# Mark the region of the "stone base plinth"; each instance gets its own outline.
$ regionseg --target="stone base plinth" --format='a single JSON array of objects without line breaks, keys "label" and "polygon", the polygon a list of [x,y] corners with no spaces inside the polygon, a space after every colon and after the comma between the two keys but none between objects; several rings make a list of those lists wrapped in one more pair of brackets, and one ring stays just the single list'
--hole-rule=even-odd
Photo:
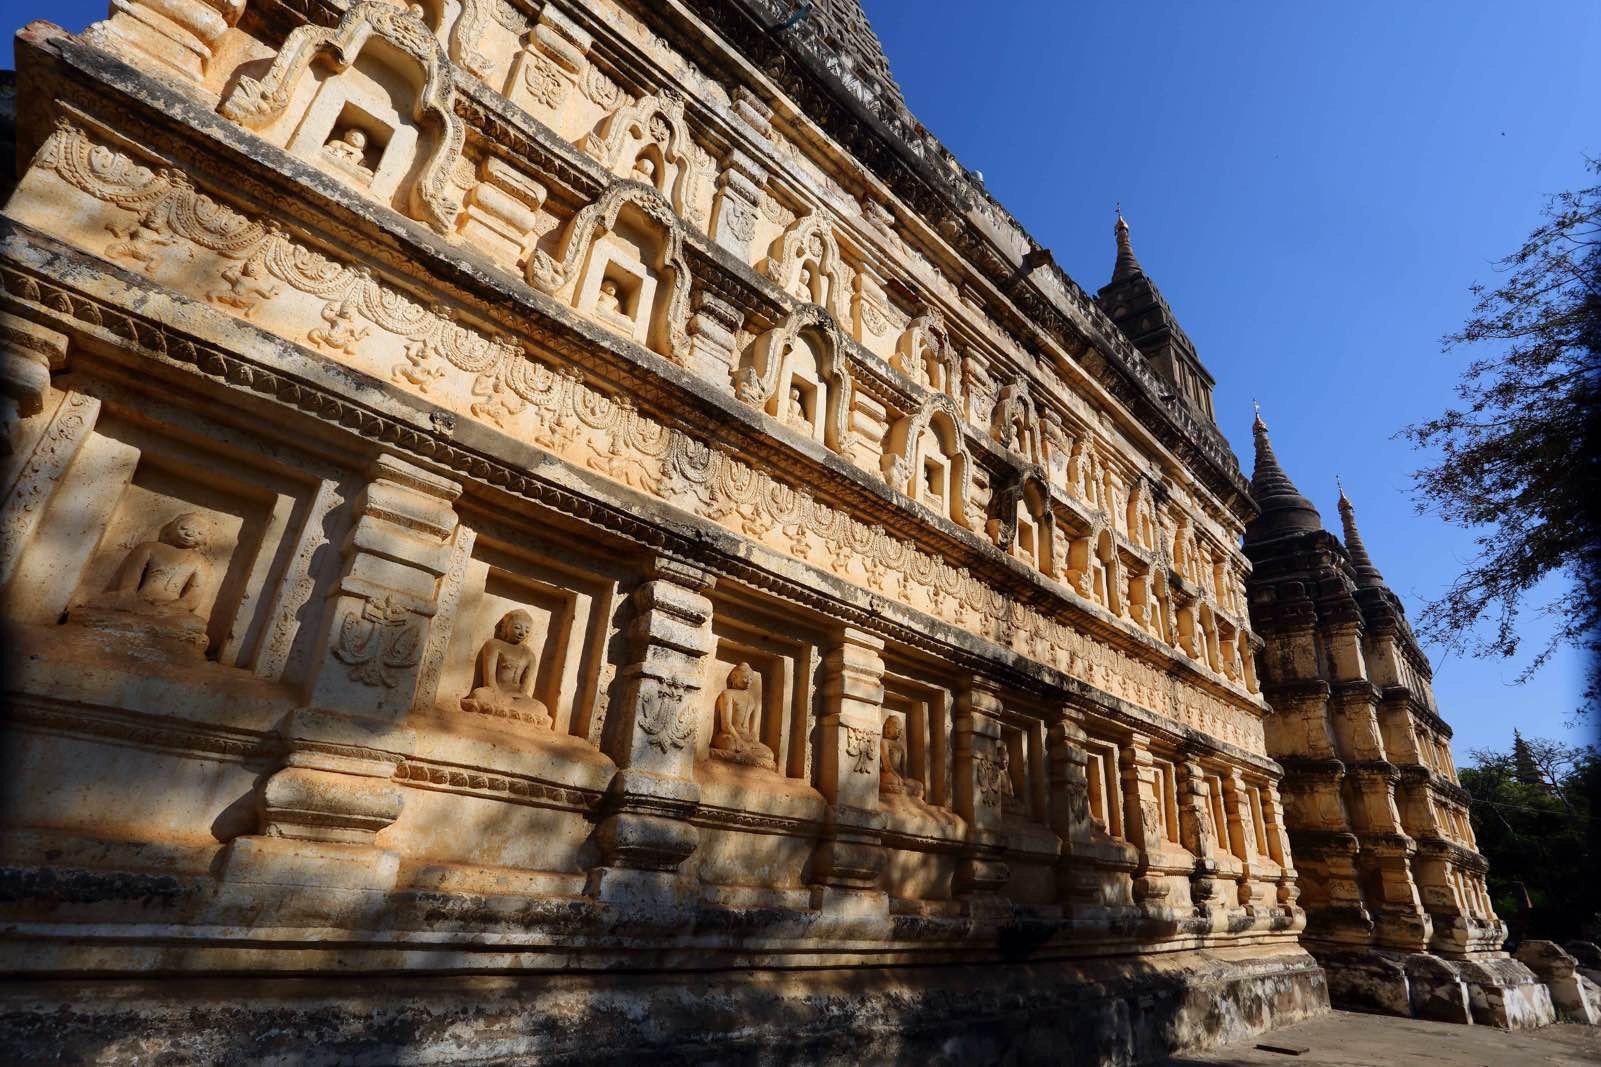
[{"label": "stone base plinth", "polygon": [[1328,1005],[1321,973],[1304,953],[1289,949],[1270,955],[1249,957],[1193,952],[1136,961],[1023,965],[732,971],[679,975],[610,974],[503,977],[353,976],[282,979],[191,979],[129,983],[38,982],[0,984],[0,1044],[19,1062],[250,1062],[270,1049],[275,1061],[307,1064],[410,1062],[670,1063],[739,1062],[834,1064],[940,1062],[1135,1063],[1175,1050],[1209,1047],[1322,1013]]},{"label": "stone base plinth", "polygon": [[1525,965],[1500,953],[1467,960],[1449,959],[1423,953],[1402,953],[1380,949],[1327,949],[1312,946],[1311,950],[1326,971],[1330,998],[1335,1008],[1467,1024],[1475,1023],[1506,1028],[1538,1027],[1556,1021],[1550,992]]}]

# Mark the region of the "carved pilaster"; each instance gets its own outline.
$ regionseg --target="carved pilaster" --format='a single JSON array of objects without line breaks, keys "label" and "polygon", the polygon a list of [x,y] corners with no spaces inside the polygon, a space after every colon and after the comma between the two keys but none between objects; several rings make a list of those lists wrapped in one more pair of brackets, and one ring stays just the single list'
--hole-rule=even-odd
[{"label": "carved pilaster", "polygon": [[732,148],[723,159],[712,211],[711,236],[714,242],[727,250],[742,262],[749,262],[751,257],[750,244],[754,234],[762,187],[768,174],[755,160],[738,148]]},{"label": "carved pilaster", "polygon": [[690,342],[686,363],[692,372],[720,386],[730,381],[735,360],[735,334],[742,322],[740,310],[719,295],[703,289],[694,294],[694,311],[688,323]]},{"label": "carved pilaster", "polygon": [[958,895],[970,898],[997,893],[1009,879],[1009,870],[1003,859],[1006,840],[1002,827],[1004,788],[1000,778],[1006,773],[998,752],[1002,734],[998,717],[1003,707],[999,694],[987,680],[975,677],[959,692],[954,723],[954,796],[957,812],[969,826],[966,850],[956,869],[955,886]]},{"label": "carved pilaster", "polygon": [[1124,821],[1126,837],[1139,851],[1139,861],[1135,871],[1134,894],[1136,900],[1145,903],[1158,903],[1168,895],[1168,888],[1157,869],[1166,846],[1162,830],[1161,807],[1163,802],[1149,745],[1149,737],[1135,733],[1129,735],[1119,755],[1125,808]]},{"label": "carved pilaster", "polygon": [[712,628],[713,605],[706,595],[715,577],[691,565],[659,556],[633,598],[636,615],[629,632],[632,661],[623,669],[624,695],[607,731],[607,745],[619,768],[602,801],[603,816],[595,836],[603,861],[590,871],[589,894],[613,902],[639,901],[668,902],[680,896],[676,869],[698,844],[698,833],[687,820],[699,804],[700,789],[692,779],[696,737],[692,698],[704,685],[707,658],[716,646]]},{"label": "carved pilaster", "polygon": [[453,505],[461,486],[398,458],[381,455],[369,469],[369,482],[353,502],[355,520],[343,547],[343,571],[328,597],[317,655],[306,683],[306,704],[282,728],[287,753],[284,764],[260,790],[261,831],[232,841],[223,875],[228,882],[308,885],[337,890],[383,891],[394,884],[397,859],[377,846],[375,836],[399,816],[403,797],[391,776],[413,746],[412,733],[401,725],[418,689],[421,659],[438,609],[440,579],[449,566],[457,523]]},{"label": "carved pilaster", "polygon": [[34,534],[50,500],[77,452],[92,433],[101,406],[98,399],[78,392],[50,395],[50,373],[66,363],[67,337],[10,315],[0,315],[0,386],[7,453],[0,465],[0,489],[4,495],[0,507],[0,589],[9,584],[23,551]]},{"label": "carved pilaster", "polygon": [[814,881],[823,886],[850,889],[872,889],[886,860],[879,838],[885,822],[878,810],[884,663],[882,639],[867,632],[845,626],[825,655],[822,694],[826,706],[818,727],[818,787],[830,804],[828,823],[814,859]]},{"label": "carved pilaster", "polygon": [[41,412],[50,386],[50,375],[65,365],[68,340],[65,335],[9,314],[0,313],[0,427],[4,432],[4,439],[0,441],[0,454],[8,458],[4,479],[0,483],[8,489],[17,472],[9,457],[25,450],[28,443],[21,439],[21,421]]},{"label": "carved pilaster", "polygon": [[1177,764],[1178,778],[1177,785],[1180,838],[1182,843],[1195,857],[1194,870],[1190,877],[1192,900],[1198,904],[1212,903],[1215,894],[1218,865],[1215,856],[1215,842],[1208,810],[1208,785],[1196,753],[1192,750],[1185,750]]},{"label": "carved pilaster", "polygon": [[538,22],[525,37],[522,49],[512,61],[503,93],[513,102],[535,111],[551,112],[559,109],[574,85],[581,84],[589,65],[588,54],[593,37],[551,4],[541,6]]},{"label": "carved pilaster", "polygon": [[464,243],[482,251],[497,263],[510,269],[521,269],[532,249],[536,220],[547,194],[545,187],[495,156],[486,156],[479,166],[478,181],[465,199],[463,211],[459,217],[459,228]]},{"label": "carved pilaster", "polygon": [[1071,710],[1060,720],[1051,724],[1048,735],[1051,799],[1049,810],[1053,829],[1063,842],[1061,866],[1057,876],[1058,890],[1070,915],[1076,920],[1106,923],[1133,905],[1131,873],[1137,862],[1137,852],[1126,842],[1111,837],[1092,817],[1089,798],[1087,736]]},{"label": "carved pilaster", "polygon": [[245,8],[245,0],[113,0],[108,18],[89,27],[83,36],[88,42],[122,56],[138,68],[159,77],[187,91],[197,92],[224,34],[235,24]]}]

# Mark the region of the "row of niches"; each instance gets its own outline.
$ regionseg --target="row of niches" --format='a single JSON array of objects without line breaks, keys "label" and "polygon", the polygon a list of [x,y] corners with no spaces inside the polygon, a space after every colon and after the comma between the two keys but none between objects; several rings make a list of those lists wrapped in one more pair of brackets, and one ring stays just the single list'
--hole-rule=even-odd
[{"label": "row of niches", "polygon": [[[269,731],[329,649],[352,682],[372,688],[432,651],[387,640],[379,622],[326,618],[364,482],[338,471],[282,462],[236,438],[205,440],[195,416],[157,407],[136,415],[117,406],[101,415],[44,499],[49,500],[0,595],[8,617],[46,643],[55,673],[47,696],[89,706],[150,698],[163,716],[222,716],[219,726]],[[443,578],[430,638],[442,655],[407,719],[430,758],[457,765],[496,751],[495,760],[551,785],[599,788],[614,766],[606,725],[624,697],[618,674],[630,658],[628,597],[643,566],[625,555],[603,555],[536,527],[464,506],[459,560]],[[966,678],[925,654],[892,649],[887,654],[876,731],[851,732],[846,751],[850,772],[876,775],[878,802],[901,859],[885,868],[886,889],[905,899],[949,899],[952,849],[968,838],[975,804],[995,808],[1017,851],[1037,853],[1036,864],[1020,861],[1010,893],[1042,902],[1054,899],[1053,787],[1041,705],[1003,693],[994,740],[964,755],[955,733],[956,706]],[[691,698],[693,769],[706,810],[820,824],[825,809],[817,763],[828,698],[827,654],[838,622],[798,613],[749,589],[718,587],[702,687]],[[1153,750],[1158,807],[1148,816],[1128,744],[1112,733],[1090,739],[1089,807],[1102,834],[1123,840],[1126,819],[1160,826],[1164,863],[1183,871],[1177,755]],[[1258,782],[1225,789],[1231,770],[1216,764],[1216,840],[1248,857],[1273,855]],[[738,844],[750,834],[713,813],[698,873],[708,883],[747,884],[751,876]],[[465,862],[476,854],[473,841],[430,832],[428,847]],[[779,888],[805,884],[804,851],[768,871]],[[419,821],[446,817],[430,799],[416,804]],[[975,783],[966,802],[958,779]]]},{"label": "row of niches", "polygon": [[[981,530],[989,519],[987,474],[975,469],[961,439],[975,433],[1043,472],[1046,483],[1104,517],[1104,523],[1146,554],[1167,554],[1174,569],[1235,618],[1243,618],[1243,569],[1237,552],[1179,512],[1159,523],[1145,475],[1113,457],[1131,446],[1100,439],[1085,405],[1037,405],[1026,381],[1002,371],[974,340],[960,350],[939,312],[867,258],[863,244],[819,208],[787,207],[769,191],[720,173],[689,125],[683,100],[668,92],[629,97],[589,63],[590,35],[549,4],[535,26],[507,32],[522,17],[482,5],[437,3],[417,5],[356,4],[335,28],[301,27],[276,51],[235,30],[207,70],[224,113],[340,180],[410,216],[435,224],[614,332],[716,378],[729,374],[734,391],[956,523]],[[899,412],[851,387],[848,357],[816,350],[776,374],[763,373],[761,347],[770,332],[733,323],[734,349],[704,360],[706,328],[689,328],[698,293],[674,233],[680,223],[707,232],[781,286],[801,305],[825,310],[839,348],[846,337],[906,375],[913,400]],[[541,180],[484,149],[449,106],[451,61],[496,85],[624,180],[649,187],[657,197],[617,209],[599,204],[564,216]],[[361,326],[338,308],[325,334],[345,350],[359,342]],[[265,281],[243,276],[231,282],[244,311],[261,299]],[[1035,560],[1046,554],[1021,514],[1016,554]],[[422,366],[402,373],[416,385],[433,372]],[[1171,485],[1154,494],[1172,501]]]}]

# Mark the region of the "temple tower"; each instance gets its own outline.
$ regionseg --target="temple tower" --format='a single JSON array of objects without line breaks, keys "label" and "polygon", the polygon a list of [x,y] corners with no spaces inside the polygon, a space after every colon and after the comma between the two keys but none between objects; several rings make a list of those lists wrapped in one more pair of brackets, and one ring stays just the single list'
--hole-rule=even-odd
[{"label": "temple tower", "polygon": [[1319,512],[1284,473],[1259,414],[1253,426],[1256,460],[1250,489],[1261,513],[1247,528],[1244,549],[1254,568],[1247,584],[1252,624],[1266,642],[1259,656],[1261,686],[1274,712],[1266,722],[1267,749],[1283,766],[1287,824],[1301,876],[1308,923],[1303,942],[1325,967],[1336,1006],[1500,1026],[1538,1025],[1552,1018],[1549,995],[1528,970],[1499,950],[1506,932],[1485,890],[1486,860],[1474,850],[1466,792],[1457,781],[1450,751],[1451,730],[1438,713],[1430,685],[1431,669],[1408,625],[1399,599],[1385,584],[1357,530],[1354,507],[1341,489],[1338,501],[1345,543],[1324,528]]}]

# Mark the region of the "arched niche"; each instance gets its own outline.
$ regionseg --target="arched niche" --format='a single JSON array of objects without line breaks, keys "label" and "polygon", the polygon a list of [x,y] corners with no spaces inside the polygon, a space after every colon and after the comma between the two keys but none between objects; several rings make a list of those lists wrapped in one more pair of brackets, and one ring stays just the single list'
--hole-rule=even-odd
[{"label": "arched niche", "polygon": [[1155,519],[1149,490],[1143,479],[1137,479],[1128,496],[1126,504],[1126,526],[1130,539],[1145,549],[1154,549],[1156,544]]},{"label": "arched niche", "polygon": [[1121,564],[1117,557],[1115,542],[1111,530],[1102,526],[1094,536],[1090,563],[1091,567],[1093,598],[1114,615],[1124,615]]},{"label": "arched niche", "polygon": [[802,305],[779,325],[761,335],[748,349],[735,372],[736,396],[791,425],[836,452],[845,451],[851,388],[841,332],[835,320],[816,305]]},{"label": "arched niche", "polygon": [[936,310],[927,307],[912,319],[898,341],[891,365],[934,392],[943,394],[956,401],[960,401],[961,361],[950,339],[942,318]]},{"label": "arched niche", "polygon": [[899,419],[890,430],[882,462],[886,479],[895,488],[962,526],[969,526],[971,458],[962,439],[960,414],[953,401],[947,396],[936,394],[918,411]]},{"label": "arched niche", "polygon": [[618,177],[643,183],[658,192],[681,218],[703,221],[702,184],[707,179],[685,121],[683,100],[674,94],[664,93],[644,97],[607,115],[581,142],[579,147]]},{"label": "arched niche", "polygon": [[1042,477],[1032,474],[1025,478],[1014,505],[1016,528],[1013,540],[1014,554],[1028,562],[1046,575],[1055,576],[1057,569],[1054,551],[1054,515],[1050,507],[1049,494]]},{"label": "arched niche", "polygon": [[771,244],[768,255],[760,265],[760,271],[797,299],[823,308],[838,321],[849,321],[850,273],[843,261],[830,221],[818,210],[799,218]]},{"label": "arched niche", "polygon": [[688,351],[688,305],[691,277],[684,253],[682,229],[671,208],[658,193],[620,180],[572,218],[559,243],[557,257],[540,250],[529,259],[528,280],[537,288],[571,305],[575,310],[663,356],[680,362]]},{"label": "arched niche", "polygon": [[1011,382],[1003,388],[992,412],[991,423],[992,436],[996,443],[1020,456],[1027,462],[1043,466],[1046,462],[1037,411],[1024,382]]},{"label": "arched niche", "polygon": [[466,130],[454,113],[451,68],[432,30],[417,11],[365,0],[352,6],[333,29],[306,24],[292,30],[263,78],[241,77],[221,105],[221,113],[347,184],[448,236],[461,205],[449,179],[453,165],[461,154]]}]

